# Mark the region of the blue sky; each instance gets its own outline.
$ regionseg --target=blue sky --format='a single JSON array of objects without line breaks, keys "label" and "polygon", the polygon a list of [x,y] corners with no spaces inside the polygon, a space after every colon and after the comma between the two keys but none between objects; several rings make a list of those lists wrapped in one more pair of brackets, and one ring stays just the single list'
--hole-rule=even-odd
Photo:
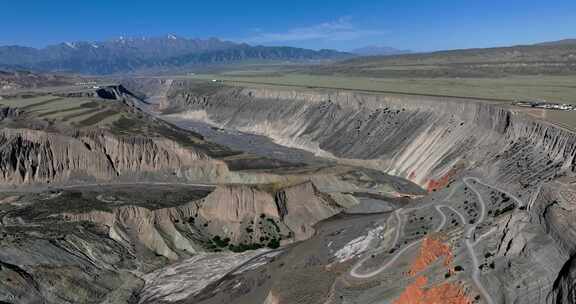
[{"label": "blue sky", "polygon": [[343,0],[239,1],[203,1],[191,0],[187,1],[79,0],[39,0],[17,1],[7,0],[2,5],[0,16],[0,45],[15,44],[39,47],[64,41],[94,41],[110,39],[122,36],[158,36],[172,33],[184,37],[215,37],[266,45],[285,45],[318,49],[325,48],[348,50],[368,45],[382,45],[419,51],[446,49],[495,46],[528,43],[576,37],[576,0],[537,1],[527,0],[459,0],[416,1],[412,0]]}]

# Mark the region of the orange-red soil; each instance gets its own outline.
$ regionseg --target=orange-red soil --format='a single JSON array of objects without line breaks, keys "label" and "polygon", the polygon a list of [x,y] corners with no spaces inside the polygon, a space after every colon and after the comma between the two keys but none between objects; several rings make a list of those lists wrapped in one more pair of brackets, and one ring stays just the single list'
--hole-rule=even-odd
[{"label": "orange-red soil", "polygon": [[452,261],[452,252],[450,246],[444,243],[437,237],[429,236],[424,239],[420,248],[419,253],[412,265],[409,273],[414,276],[427,268],[439,258],[444,257],[444,266],[450,269]]},{"label": "orange-red soil", "polygon": [[[393,304],[471,304],[472,302],[464,290],[459,284],[447,282],[427,287],[428,281],[427,277],[422,275],[417,277],[415,281],[408,286]],[[415,276],[420,272],[426,269],[433,263],[440,258],[444,257],[444,265],[448,270],[452,274],[452,252],[450,246],[442,242],[440,238],[435,236],[429,236],[424,239],[420,248],[419,253],[414,262],[409,272],[409,276]]]},{"label": "orange-red soil", "polygon": [[432,192],[436,190],[439,190],[447,186],[450,182],[452,178],[456,175],[457,171],[455,170],[449,170],[445,175],[438,179],[437,180],[433,179],[429,180],[427,186],[427,190],[428,192]]},{"label": "orange-red soil", "polygon": [[428,279],[424,276],[418,276],[415,281],[407,287],[401,295],[393,304],[471,304],[472,302],[458,284],[450,283],[444,283],[427,288],[426,287]]}]

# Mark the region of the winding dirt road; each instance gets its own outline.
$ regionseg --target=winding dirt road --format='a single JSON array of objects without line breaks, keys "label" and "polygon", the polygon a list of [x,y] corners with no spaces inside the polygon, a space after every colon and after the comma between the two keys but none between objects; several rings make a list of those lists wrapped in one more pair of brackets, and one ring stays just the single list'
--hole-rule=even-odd
[{"label": "winding dirt road", "polygon": [[[475,194],[478,197],[480,205],[480,217],[475,223],[468,226],[465,231],[465,245],[469,253],[470,257],[472,261],[472,279],[478,290],[482,295],[485,302],[489,304],[493,304],[494,303],[490,295],[486,290],[480,280],[480,276],[479,263],[474,247],[475,243],[472,239],[477,226],[479,224],[483,222],[485,216],[486,208],[485,203],[480,193],[473,186],[470,182],[470,180],[479,183],[481,182],[476,178],[467,178],[469,177],[463,179],[464,182]],[[461,217],[463,216],[460,213],[456,211]],[[482,184],[486,186],[486,184]]]},{"label": "winding dirt road", "polygon": [[[482,235],[476,240],[473,240],[477,226],[484,221],[486,214],[486,205],[480,192],[473,186],[479,184],[506,194],[514,200],[519,207],[524,206],[523,202],[517,197],[500,188],[483,183],[477,177],[465,177],[462,182],[471,189],[478,198],[480,209],[479,213],[480,217],[472,224],[468,223],[465,216],[453,207],[446,204],[434,205],[435,210],[441,215],[441,222],[434,231],[438,233],[446,224],[447,218],[442,209],[448,209],[458,216],[465,228],[464,233],[465,238],[464,243],[472,261],[472,273],[471,277],[474,284],[486,303],[493,304],[494,302],[491,296],[484,287],[480,279],[479,262],[474,247],[482,240],[490,234],[494,232],[494,228]],[[423,240],[418,240],[408,245],[399,251],[387,262],[379,268],[370,272],[360,272],[359,270],[370,257],[368,256],[357,263],[350,271],[350,276],[360,279],[367,279],[376,276],[391,267],[400,256]],[[392,248],[397,245],[404,226],[402,219],[403,214],[409,211],[421,209],[430,207],[430,205],[408,209],[397,209],[394,214],[398,222],[396,228],[396,235],[393,243]],[[459,187],[455,187],[443,201],[446,202],[451,198]]]}]

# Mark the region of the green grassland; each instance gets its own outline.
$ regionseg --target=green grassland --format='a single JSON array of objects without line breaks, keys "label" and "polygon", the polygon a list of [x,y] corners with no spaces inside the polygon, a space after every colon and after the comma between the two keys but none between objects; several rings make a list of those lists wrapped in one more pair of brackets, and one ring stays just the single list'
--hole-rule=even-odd
[{"label": "green grassland", "polygon": [[12,107],[21,109],[30,118],[39,119],[56,123],[62,123],[77,127],[103,126],[113,124],[121,115],[121,104],[116,102],[89,98],[58,97],[48,94],[43,96],[28,98],[17,97],[4,99],[0,100],[0,105]]},{"label": "green grassland", "polygon": [[554,123],[572,131],[576,131],[576,111],[558,111],[547,110],[545,113],[545,118],[546,120]]},{"label": "green grassland", "polygon": [[238,83],[240,85],[244,83],[297,86],[313,88],[326,88],[360,90],[389,93],[435,95],[491,99],[500,100],[543,100],[576,104],[576,76],[513,76],[501,78],[377,78],[346,76],[333,76],[311,75],[292,73],[282,75],[248,76],[242,76],[229,72],[225,74],[199,75],[195,78],[206,79],[218,79],[230,84]]}]

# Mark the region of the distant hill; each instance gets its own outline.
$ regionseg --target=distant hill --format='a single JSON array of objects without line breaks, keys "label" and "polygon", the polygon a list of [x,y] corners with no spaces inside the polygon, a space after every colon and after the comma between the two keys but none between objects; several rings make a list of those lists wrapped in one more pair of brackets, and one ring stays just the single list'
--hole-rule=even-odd
[{"label": "distant hill", "polygon": [[0,68],[0,93],[8,92],[12,90],[23,89],[27,89],[50,86],[58,86],[72,84],[78,81],[82,81],[82,78],[71,76],[40,73],[33,73],[28,71],[14,70],[16,71],[2,70]]},{"label": "distant hill", "polygon": [[74,72],[92,74],[108,74],[130,72],[146,69],[167,69],[198,65],[224,64],[249,60],[272,60],[295,61],[328,60],[350,58],[352,54],[326,50],[316,51],[298,48],[253,46],[220,40],[215,38],[207,39],[189,39],[168,35],[164,37],[146,38],[122,38],[103,42],[66,42],[40,49],[18,46],[8,46],[0,47],[0,66],[43,71]]},{"label": "distant hill", "polygon": [[351,51],[351,53],[356,54],[362,56],[386,56],[393,55],[408,54],[413,52],[409,50],[404,50],[393,48],[394,47],[381,46],[371,45],[373,46],[368,46],[356,49]]},{"label": "distant hill", "polygon": [[565,40],[531,45],[522,45],[506,47],[466,49],[384,56],[359,57],[324,65],[320,68],[316,67],[310,68],[308,72],[318,74],[346,74],[359,76],[382,77],[499,77],[509,75],[576,75],[576,39]]},{"label": "distant hill", "polygon": [[569,45],[576,45],[576,39],[563,39],[565,40],[560,40],[556,41],[546,42],[537,44],[537,45],[546,46],[550,46]]}]

